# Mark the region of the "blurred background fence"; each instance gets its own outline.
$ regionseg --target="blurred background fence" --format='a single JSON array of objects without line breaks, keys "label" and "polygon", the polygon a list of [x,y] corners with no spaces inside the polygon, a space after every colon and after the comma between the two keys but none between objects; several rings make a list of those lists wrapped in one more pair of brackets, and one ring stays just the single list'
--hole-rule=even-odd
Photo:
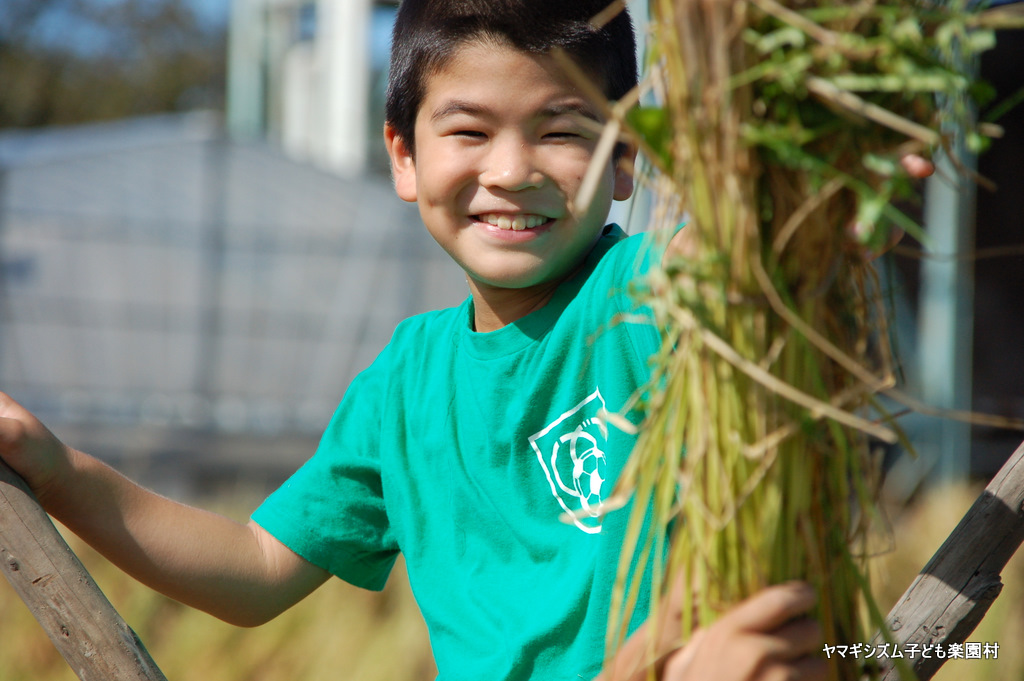
[{"label": "blurred background fence", "polygon": [[86,451],[96,451],[163,485],[207,486],[240,476],[272,485],[309,454],[349,380],[386,344],[397,321],[413,313],[459,301],[466,293],[460,274],[419,225],[415,208],[398,200],[384,177],[341,178],[290,160],[263,144],[229,142],[214,114],[188,112],[64,129],[0,134],[0,264],[0,374],[5,388]]}]

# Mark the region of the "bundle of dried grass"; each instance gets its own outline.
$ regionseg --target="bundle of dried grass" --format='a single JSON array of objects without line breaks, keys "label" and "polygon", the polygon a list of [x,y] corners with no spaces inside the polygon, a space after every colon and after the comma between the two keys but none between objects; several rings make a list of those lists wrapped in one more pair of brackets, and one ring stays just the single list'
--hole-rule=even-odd
[{"label": "bundle of dried grass", "polygon": [[[886,314],[867,251],[888,241],[892,227],[916,228],[891,202],[912,194],[909,178],[898,169],[900,156],[945,145],[949,118],[969,124],[970,99],[981,94],[962,65],[994,41],[982,15],[965,9],[888,0],[803,0],[784,7],[773,0],[651,0],[654,30],[650,77],[661,105],[634,111],[627,125],[656,168],[650,180],[660,198],[654,228],[687,221],[688,251],[653,273],[645,297],[664,333],[637,448],[620,482],[620,495],[636,494],[631,538],[637,549],[623,558],[621,605],[629,613],[641,581],[627,579],[630,564],[655,564],[655,590],[676,579],[684,583],[684,636],[714,620],[725,608],[769,584],[800,578],[817,586],[825,639],[834,643],[866,642],[882,622],[873,605],[864,565],[876,504],[878,472],[871,455],[871,441],[895,442],[898,436],[874,401],[877,393],[893,385],[893,367],[885,327]],[[834,679],[855,679],[865,673],[856,660],[832,658]],[[659,535],[639,540],[652,512]]]}]

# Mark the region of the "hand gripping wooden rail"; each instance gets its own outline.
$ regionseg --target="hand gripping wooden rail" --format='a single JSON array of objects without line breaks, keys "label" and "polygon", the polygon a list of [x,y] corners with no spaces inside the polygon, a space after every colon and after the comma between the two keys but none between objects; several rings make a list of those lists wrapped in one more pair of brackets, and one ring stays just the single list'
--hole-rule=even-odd
[{"label": "hand gripping wooden rail", "polygon": [[10,468],[0,462],[0,568],[81,681],[167,681],[135,633],[118,614],[58,532],[25,484]]}]

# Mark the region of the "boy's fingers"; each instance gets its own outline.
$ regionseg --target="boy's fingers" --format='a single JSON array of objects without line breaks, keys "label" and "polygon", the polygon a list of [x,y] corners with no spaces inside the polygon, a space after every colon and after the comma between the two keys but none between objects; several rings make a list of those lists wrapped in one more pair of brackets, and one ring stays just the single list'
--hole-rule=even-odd
[{"label": "boy's fingers", "polygon": [[31,415],[23,407],[8,395],[0,391],[0,418],[4,418],[21,420],[25,420]]},{"label": "boy's fingers", "polygon": [[823,681],[829,676],[829,669],[828,664],[825,659],[819,656],[808,656],[793,664],[793,667],[797,673],[796,677],[803,681]]},{"label": "boy's fingers", "polygon": [[794,663],[770,665],[762,669],[758,677],[759,681],[824,681],[828,676],[828,666],[824,659],[817,658],[806,658]]},{"label": "boy's fingers", "polygon": [[17,405],[6,393],[0,392],[0,417],[10,415],[10,411]]},{"label": "boy's fingers", "polygon": [[757,677],[758,681],[821,681],[828,676],[828,666],[821,654],[821,627],[816,621],[805,617],[788,623],[770,634],[747,634],[757,638],[760,651]]},{"label": "boy's fingers", "polygon": [[909,154],[901,157],[900,162],[903,167],[910,176],[916,179],[923,179],[929,177],[936,171],[933,163],[924,157],[917,154]]},{"label": "boy's fingers", "polygon": [[783,661],[791,661],[820,652],[823,644],[821,628],[818,622],[807,617],[791,621],[774,631],[770,635],[760,634],[768,651],[767,657],[774,660]]},{"label": "boy's fingers", "polygon": [[816,594],[808,584],[801,582],[790,582],[766,588],[741,603],[723,617],[721,621],[736,629],[754,632],[771,632],[781,627],[791,620],[808,613],[816,602]]},{"label": "boy's fingers", "polygon": [[24,438],[25,432],[25,427],[23,423],[17,419],[0,416],[0,445],[5,445],[10,446],[18,443]]}]

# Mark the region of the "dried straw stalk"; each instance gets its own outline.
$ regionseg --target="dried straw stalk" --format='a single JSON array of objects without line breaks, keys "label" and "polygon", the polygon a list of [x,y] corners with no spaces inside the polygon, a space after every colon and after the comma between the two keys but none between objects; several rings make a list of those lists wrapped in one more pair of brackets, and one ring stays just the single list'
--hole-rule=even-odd
[{"label": "dried straw stalk", "polygon": [[[936,105],[936,93],[956,99],[970,83],[951,61],[932,56],[948,44],[983,49],[985,41],[968,32],[970,15],[891,2],[801,2],[785,8],[772,0],[651,0],[654,30],[651,85],[658,91],[661,107],[636,114],[627,127],[658,168],[652,180],[660,198],[655,227],[688,221],[688,251],[651,275],[646,301],[664,332],[636,451],[619,483],[620,498],[634,493],[635,505],[620,580],[620,605],[610,629],[613,644],[636,601],[642,580],[629,578],[633,564],[653,565],[655,590],[671,582],[683,584],[684,639],[738,601],[767,585],[798,578],[816,586],[826,642],[866,642],[883,622],[872,602],[865,564],[872,527],[877,520],[878,471],[871,453],[872,441],[896,442],[898,435],[873,403],[875,395],[895,383],[879,285],[863,246],[886,240],[886,225],[912,226],[890,203],[910,187],[895,169],[899,155],[943,143],[942,116],[952,109]],[[833,656],[833,679],[854,679],[872,671]],[[645,535],[652,514],[655,531]]]}]

